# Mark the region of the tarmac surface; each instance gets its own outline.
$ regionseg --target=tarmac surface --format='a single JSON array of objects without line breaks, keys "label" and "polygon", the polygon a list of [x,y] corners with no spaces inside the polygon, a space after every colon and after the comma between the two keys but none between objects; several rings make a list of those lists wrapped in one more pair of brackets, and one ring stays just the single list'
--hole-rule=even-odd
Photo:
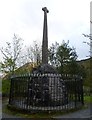
[{"label": "tarmac surface", "polygon": [[53,117],[58,119],[65,118],[92,118],[92,105],[89,105],[88,108],[82,109],[83,110],[78,110],[78,111],[66,114],[61,116],[62,115],[59,116]]}]

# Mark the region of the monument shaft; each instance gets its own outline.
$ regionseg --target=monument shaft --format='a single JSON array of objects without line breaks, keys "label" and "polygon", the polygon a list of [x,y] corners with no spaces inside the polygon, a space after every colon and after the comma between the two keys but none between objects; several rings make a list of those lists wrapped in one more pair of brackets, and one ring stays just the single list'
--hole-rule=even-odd
[{"label": "monument shaft", "polygon": [[44,17],[43,30],[43,35],[42,48],[42,64],[47,64],[48,62],[48,33],[47,20],[47,13],[49,12],[46,7],[42,8],[43,12],[44,10]]}]

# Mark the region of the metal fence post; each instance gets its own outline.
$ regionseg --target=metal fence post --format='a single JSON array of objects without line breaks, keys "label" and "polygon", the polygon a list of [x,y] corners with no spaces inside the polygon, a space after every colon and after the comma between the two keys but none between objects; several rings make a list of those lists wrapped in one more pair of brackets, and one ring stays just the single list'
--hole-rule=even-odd
[{"label": "metal fence post", "polygon": [[84,106],[84,99],[83,86],[83,78],[81,78],[81,101]]},{"label": "metal fence post", "polygon": [[12,88],[12,84],[13,86],[12,81],[13,83],[12,78],[10,78],[10,87],[9,100],[9,104],[11,104],[12,100],[12,93],[13,87]]}]

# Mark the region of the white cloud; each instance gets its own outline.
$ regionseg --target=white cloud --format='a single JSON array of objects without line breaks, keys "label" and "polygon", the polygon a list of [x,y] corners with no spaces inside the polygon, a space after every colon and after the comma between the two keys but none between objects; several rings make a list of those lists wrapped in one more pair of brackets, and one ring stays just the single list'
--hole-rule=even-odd
[{"label": "white cloud", "polygon": [[[80,45],[82,45],[82,42],[84,39],[82,35],[82,33],[89,33],[89,29],[90,13],[90,0],[46,0],[4,0],[0,0],[0,46],[4,45],[6,41],[8,41],[12,40],[13,34],[15,33],[17,34],[24,39],[24,43],[27,45],[31,44],[33,40],[42,40],[43,18],[43,14],[42,7],[47,6],[48,10],[49,8],[48,19],[48,30],[49,44],[50,44],[56,41],[61,43],[63,39],[68,40],[69,38],[71,46],[75,46],[80,58],[85,58],[86,55],[81,52],[81,48],[82,50],[86,51],[84,46],[81,47]],[[89,52],[85,52],[87,54]],[[78,51],[79,49],[80,49],[80,51]]]}]

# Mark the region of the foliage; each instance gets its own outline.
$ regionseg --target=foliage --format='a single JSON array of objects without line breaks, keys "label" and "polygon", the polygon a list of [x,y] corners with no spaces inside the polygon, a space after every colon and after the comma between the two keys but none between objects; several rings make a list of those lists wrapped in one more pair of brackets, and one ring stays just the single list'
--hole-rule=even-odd
[{"label": "foliage", "polygon": [[59,46],[56,54],[58,60],[60,65],[59,67],[59,71],[62,73],[69,73],[67,74],[73,73],[72,69],[72,65],[75,65],[76,67],[76,63],[77,55],[74,48],[71,48],[68,46],[69,42],[65,43],[63,40],[63,44]]},{"label": "foliage", "polygon": [[8,97],[9,96],[10,88],[10,80],[5,79],[7,80],[3,79],[2,82],[2,96],[4,97]]},{"label": "foliage", "polygon": [[8,73],[14,74],[13,73],[16,69],[18,67],[19,59],[22,47],[22,41],[21,43],[22,39],[18,37],[18,36],[14,34],[14,37],[12,43],[6,42],[6,48],[3,48],[3,46],[0,50],[3,56],[3,62],[0,63],[1,67],[1,71],[7,74]]},{"label": "foliage", "polygon": [[2,92],[2,81],[0,77],[0,92]]},{"label": "foliage", "polygon": [[58,59],[60,63],[60,64],[68,62],[72,60],[76,60],[77,59],[77,55],[74,48],[69,47],[68,43],[69,45],[69,40],[66,44],[65,41],[63,41],[63,43],[58,47],[57,54]]},{"label": "foliage", "polygon": [[82,65],[77,64],[77,54],[74,47],[72,49],[69,45],[69,40],[66,44],[65,42],[64,40],[60,46],[57,42],[54,44],[53,43],[49,50],[49,60],[50,64],[55,66],[56,68],[57,66],[58,71],[62,74],[72,74],[85,75],[85,73],[84,69]]},{"label": "foliage", "polygon": [[88,87],[92,88],[92,81],[91,83],[92,79],[92,57],[84,60],[78,61],[77,61],[80,66],[83,66],[86,72],[86,76],[84,82],[85,87],[86,86],[90,86]]},{"label": "foliage", "polygon": [[84,96],[84,103],[88,103],[86,104],[90,103],[88,104],[92,103],[92,96]]},{"label": "foliage", "polygon": [[[87,45],[89,45],[90,48],[90,57],[92,57],[92,33],[91,34],[83,34],[85,38],[85,37],[88,38],[90,41],[85,41],[83,43],[86,43]],[[92,25],[92,21],[90,21],[91,24],[90,24],[90,28],[91,28]],[[92,31],[90,31],[91,33]],[[91,30],[91,29],[90,29]]]},{"label": "foliage", "polygon": [[51,45],[48,51],[49,55],[48,54],[49,62],[50,64],[56,67],[57,65],[58,67],[58,62],[56,54],[57,50],[59,46],[59,43],[55,42],[55,44],[52,44],[52,47]]}]

